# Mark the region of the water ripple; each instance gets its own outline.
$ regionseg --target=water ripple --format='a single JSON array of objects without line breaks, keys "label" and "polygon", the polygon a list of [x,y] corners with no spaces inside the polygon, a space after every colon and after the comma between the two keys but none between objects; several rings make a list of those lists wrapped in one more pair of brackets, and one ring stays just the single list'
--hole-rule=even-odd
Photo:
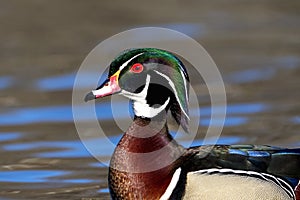
[{"label": "water ripple", "polygon": [[[72,122],[73,120],[72,107],[69,105],[61,105],[57,106],[52,106],[29,108],[20,108],[16,109],[0,114],[0,125],[15,125],[28,124],[42,122]],[[119,111],[113,115],[111,108],[111,103],[106,103],[96,104],[96,110],[97,118],[102,120],[111,119],[115,117],[121,118],[130,117],[128,113],[133,109],[125,110],[124,108],[131,106],[127,103],[114,103],[113,107]],[[89,113],[85,112],[90,105],[81,105],[76,107],[80,112],[82,114],[76,119],[84,121],[92,120],[94,116],[90,116]]]},{"label": "water ripple", "polygon": [[13,140],[20,138],[21,134],[16,132],[4,133],[6,132],[0,132],[0,142],[4,142]]},{"label": "water ripple", "polygon": [[[71,74],[66,74],[49,77],[39,79],[35,84],[39,90],[44,91],[55,91],[71,89],[73,88],[76,75],[76,73],[69,73]],[[78,89],[89,89],[97,87],[94,82],[88,81],[90,80],[94,80],[98,78],[100,78],[99,79],[98,83],[102,83],[107,77],[107,73],[102,74],[101,78],[98,73],[87,72],[81,73],[81,77],[87,77],[85,78],[81,78],[86,81],[80,84],[80,88],[75,88]]]},{"label": "water ripple", "polygon": [[[226,107],[226,114],[228,115],[247,114],[251,114],[260,112],[265,111],[268,107],[268,106],[262,103],[238,103],[234,104],[228,104]],[[211,111],[211,107],[207,107],[209,106],[205,107],[201,107],[200,110],[200,116],[209,116],[212,114]],[[216,114],[223,111],[223,106],[215,106],[214,109],[216,113]],[[197,108],[195,110],[191,110],[190,114],[193,115],[197,114],[196,110]]]},{"label": "water ripple", "polygon": [[13,82],[13,78],[8,76],[4,76],[0,77],[0,90],[6,89],[11,86]]},{"label": "water ripple", "polygon": [[[42,122],[73,122],[72,107],[68,105],[60,105],[58,106],[39,107],[33,108],[20,108],[7,112],[0,114],[0,125],[13,125],[28,124]],[[104,103],[96,104],[95,112],[99,120],[107,120],[115,118],[123,119],[128,117],[133,116],[131,105],[127,102],[113,102],[114,110],[118,110],[118,113],[113,113],[111,109],[111,103]],[[246,103],[242,104],[232,104],[227,106],[227,115],[239,115],[250,114],[264,111],[267,107],[266,105],[259,103]],[[81,113],[81,115],[77,117],[77,120],[86,121],[92,120],[94,116],[90,116],[90,114],[86,111],[90,105],[79,105],[74,108],[77,109],[77,113]],[[211,107],[201,107],[200,112],[201,118],[203,125],[207,125],[207,117],[211,115]],[[228,125],[238,125],[238,122],[242,123],[246,122],[245,121],[244,117],[236,117],[227,116],[226,120]],[[198,107],[190,111],[191,116],[198,114]],[[224,108],[218,106],[214,108],[217,115],[218,111]],[[127,107],[129,109],[123,109]]]},{"label": "water ripple", "polygon": [[246,83],[258,81],[262,80],[266,80],[270,79],[275,75],[276,71],[276,69],[274,68],[266,68],[262,69],[249,69],[241,71],[233,72],[228,75],[224,77],[224,79],[226,82],[235,83]]},{"label": "water ripple", "polygon": [[296,117],[292,117],[291,121],[294,123],[299,124],[300,124],[300,116],[294,116]]},{"label": "water ripple", "polygon": [[48,182],[50,177],[60,176],[63,175],[67,174],[67,172],[58,170],[14,170],[12,171],[0,171],[0,181],[3,182],[8,182],[33,183],[39,183],[47,181]]}]

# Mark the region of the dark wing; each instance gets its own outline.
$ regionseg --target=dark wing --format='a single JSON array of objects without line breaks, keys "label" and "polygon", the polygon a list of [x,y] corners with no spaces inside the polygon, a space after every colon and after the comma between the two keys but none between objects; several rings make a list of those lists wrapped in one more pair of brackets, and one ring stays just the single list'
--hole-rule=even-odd
[{"label": "dark wing", "polygon": [[185,158],[189,160],[187,168],[191,171],[212,168],[227,168],[239,170],[245,170],[261,172],[273,174],[273,175],[287,178],[293,185],[297,184],[300,178],[300,148],[292,149],[288,149],[268,146],[250,145],[222,145],[210,146],[208,145],[206,146],[193,147],[188,149]]}]

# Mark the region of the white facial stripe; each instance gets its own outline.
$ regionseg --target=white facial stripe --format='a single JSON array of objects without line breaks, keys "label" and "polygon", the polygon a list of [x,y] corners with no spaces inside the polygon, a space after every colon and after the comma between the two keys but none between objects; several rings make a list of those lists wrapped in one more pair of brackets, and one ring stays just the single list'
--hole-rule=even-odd
[{"label": "white facial stripe", "polygon": [[147,75],[146,79],[146,83],[145,86],[141,92],[136,94],[137,93],[133,93],[123,90],[122,89],[121,94],[125,96],[134,101],[133,106],[135,115],[137,116],[151,118],[155,116],[165,109],[167,106],[170,100],[170,98],[168,98],[164,104],[157,108],[150,107],[147,103],[146,100],[147,92],[149,87],[150,81],[150,75]]},{"label": "white facial stripe", "polygon": [[187,118],[189,119],[189,116],[188,115],[183,108],[181,103],[179,99],[179,97],[176,90],[175,86],[171,79],[166,75],[155,70],[154,70],[155,72],[166,79],[169,83],[173,90],[175,94],[175,96],[179,104],[181,109]]},{"label": "white facial stripe", "polygon": [[160,198],[160,200],[168,200],[172,194],[179,180],[181,172],[181,168],[178,168],[173,175],[173,176],[170,183],[165,192]]},{"label": "white facial stripe", "polygon": [[185,91],[185,95],[188,102],[189,100],[188,93],[186,80],[184,75],[182,71],[180,70],[181,75],[184,82]]},{"label": "white facial stripe", "polygon": [[132,57],[121,65],[119,69],[121,72],[122,68],[123,70],[125,66],[126,67],[130,61],[131,61],[135,58],[145,53],[140,53]]}]

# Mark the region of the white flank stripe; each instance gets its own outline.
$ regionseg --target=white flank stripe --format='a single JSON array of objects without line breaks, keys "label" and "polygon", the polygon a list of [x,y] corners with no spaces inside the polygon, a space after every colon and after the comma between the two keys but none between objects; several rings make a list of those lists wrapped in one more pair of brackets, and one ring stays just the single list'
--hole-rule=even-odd
[{"label": "white flank stripe", "polygon": [[282,179],[278,177],[276,177],[270,174],[262,173],[257,172],[253,171],[236,170],[230,169],[226,169],[210,168],[212,169],[207,169],[191,172],[189,173],[193,174],[197,174],[198,173],[203,174],[218,173],[243,175],[249,175],[250,177],[259,178],[269,182],[271,182],[275,184],[284,190],[290,197],[295,198],[295,194],[293,189],[287,182]]},{"label": "white flank stripe", "polygon": [[126,67],[130,61],[131,61],[135,58],[145,53],[140,53],[132,57],[121,65],[119,69],[121,72],[122,68],[123,70],[125,66]]},{"label": "white flank stripe", "polygon": [[165,192],[160,198],[160,200],[168,200],[173,192],[179,180],[181,172],[181,168],[178,168],[173,175],[173,176],[170,183],[167,188]]}]

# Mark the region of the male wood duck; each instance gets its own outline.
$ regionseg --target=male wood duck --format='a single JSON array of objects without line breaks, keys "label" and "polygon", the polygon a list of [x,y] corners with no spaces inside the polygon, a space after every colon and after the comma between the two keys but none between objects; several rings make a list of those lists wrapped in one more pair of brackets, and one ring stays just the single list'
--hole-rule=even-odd
[{"label": "male wood duck", "polygon": [[217,199],[228,200],[267,200],[300,199],[300,189],[298,184],[300,177],[300,149],[286,149],[267,146],[247,145],[206,145],[185,149],[175,141],[169,133],[166,116],[169,110],[176,121],[188,133],[188,93],[189,79],[187,71],[182,62],[173,54],[164,50],[152,48],[142,48],[140,49],[130,49],[123,52],[113,60],[110,65],[108,79],[99,87],[86,95],[85,101],[100,98],[118,93],[127,97],[133,102],[134,116],[133,122],[116,147],[110,163],[108,180],[110,192],[112,199],[143,199],[147,200],[190,199],[213,200]]}]

